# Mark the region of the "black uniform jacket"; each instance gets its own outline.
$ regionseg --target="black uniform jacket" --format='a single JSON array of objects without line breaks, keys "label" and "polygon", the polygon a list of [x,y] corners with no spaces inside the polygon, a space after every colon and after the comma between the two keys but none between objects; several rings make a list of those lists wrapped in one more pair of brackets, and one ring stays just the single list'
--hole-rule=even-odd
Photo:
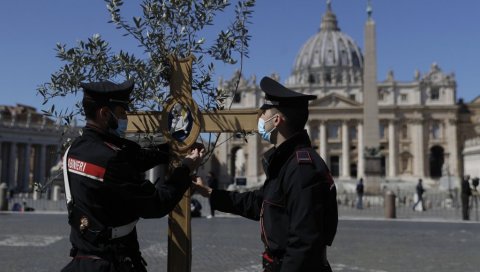
[{"label": "black uniform jacket", "polygon": [[262,238],[268,253],[282,260],[281,271],[289,272],[304,271],[323,271],[322,257],[325,253],[325,246],[331,244],[335,235],[338,219],[335,185],[328,169],[324,162],[311,146],[307,132],[301,132],[293,136],[276,148],[271,149],[265,153],[263,160],[266,180],[262,188],[254,191],[241,193],[218,190],[213,190],[211,196],[214,208],[222,211],[237,214],[255,220],[260,220]]},{"label": "black uniform jacket", "polygon": [[[74,140],[67,156],[69,182],[74,203],[89,220],[93,232],[96,227],[92,222],[96,220],[106,227],[116,227],[124,225],[140,218],[155,218],[162,217],[169,213],[179,201],[191,183],[188,167],[183,166],[175,169],[167,182],[155,185],[144,179],[142,173],[168,158],[168,153],[143,149],[134,142],[109,134],[105,134],[87,126],[82,135]],[[79,230],[81,222],[71,221],[71,228],[70,240],[74,248],[83,254],[89,254],[101,256],[105,253],[114,253],[121,252],[126,255],[140,255],[136,229],[126,236],[107,241],[91,242],[86,240]]]}]

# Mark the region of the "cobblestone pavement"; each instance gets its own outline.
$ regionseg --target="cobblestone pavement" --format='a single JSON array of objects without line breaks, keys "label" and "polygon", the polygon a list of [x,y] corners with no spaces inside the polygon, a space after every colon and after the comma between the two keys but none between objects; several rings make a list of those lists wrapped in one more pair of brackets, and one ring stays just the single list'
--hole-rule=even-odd
[{"label": "cobblestone pavement", "polygon": [[[371,272],[433,271],[438,272],[449,271],[480,271],[480,259],[478,251],[480,242],[479,223],[439,220],[433,218],[429,220],[403,219],[386,220],[378,217],[366,220],[356,216],[342,215],[336,239],[328,254],[334,271],[366,271]],[[69,260],[68,253],[69,247],[66,214],[16,213],[0,213],[0,272],[20,272],[59,271]],[[192,225],[193,272],[250,272],[261,271],[260,262],[261,247],[258,222],[219,213],[219,217],[211,219],[193,218]],[[166,271],[167,259],[167,219],[159,219],[141,220],[138,226],[139,238],[143,254],[147,261],[149,271]]]}]

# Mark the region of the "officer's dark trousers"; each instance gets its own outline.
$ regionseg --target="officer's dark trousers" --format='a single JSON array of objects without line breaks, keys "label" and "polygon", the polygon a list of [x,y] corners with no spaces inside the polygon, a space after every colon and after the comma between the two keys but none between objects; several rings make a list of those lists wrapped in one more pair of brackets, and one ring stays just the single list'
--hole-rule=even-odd
[{"label": "officer's dark trousers", "polygon": [[75,257],[66,267],[61,270],[63,272],[144,272],[146,271],[145,267],[141,266],[137,266],[137,268],[133,268],[132,264],[123,263],[119,263],[118,262],[116,266],[114,263],[104,259],[98,258],[96,256],[91,258],[87,256],[80,257]]},{"label": "officer's dark trousers", "polygon": [[116,272],[114,265],[110,262],[103,259],[94,259],[74,258],[66,267],[61,270],[63,272]]},{"label": "officer's dark trousers", "polygon": [[[316,268],[310,271],[314,272],[333,272],[329,264],[324,266],[323,266],[319,268]],[[264,268],[263,272],[279,272],[281,268],[281,267],[274,268],[272,267],[265,267],[264,265],[263,270]]]}]

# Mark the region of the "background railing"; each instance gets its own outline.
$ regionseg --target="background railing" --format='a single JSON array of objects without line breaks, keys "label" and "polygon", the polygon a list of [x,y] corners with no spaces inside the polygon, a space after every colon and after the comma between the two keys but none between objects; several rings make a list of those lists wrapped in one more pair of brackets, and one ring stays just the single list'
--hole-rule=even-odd
[{"label": "background railing", "polygon": [[[462,220],[462,211],[460,195],[457,190],[452,190],[451,192],[430,190],[425,192],[423,196],[423,209],[419,207],[413,211],[413,206],[416,200],[415,194],[410,191],[394,190],[395,198],[396,217],[407,219],[411,218],[422,219],[429,219]],[[341,191],[337,193],[337,199],[340,217],[368,217],[381,218],[385,217],[385,210],[384,205],[385,199],[384,195],[363,195],[363,209],[357,209],[357,197],[356,193]],[[52,200],[48,194],[17,194],[8,199],[8,208],[10,211],[15,210],[19,211],[32,208],[36,211],[47,211],[66,212],[65,197],[63,193],[59,193],[58,200]],[[480,221],[480,216],[479,207],[480,201],[479,196],[470,197],[470,220],[475,221]],[[194,193],[193,198],[197,199],[202,205],[201,216],[206,216],[210,213],[209,200]]]}]

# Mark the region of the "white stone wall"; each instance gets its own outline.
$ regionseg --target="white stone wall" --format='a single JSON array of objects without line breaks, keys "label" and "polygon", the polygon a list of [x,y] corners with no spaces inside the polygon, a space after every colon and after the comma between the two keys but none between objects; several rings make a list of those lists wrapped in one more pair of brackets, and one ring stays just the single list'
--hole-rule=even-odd
[{"label": "white stone wall", "polygon": [[470,177],[480,177],[480,138],[476,138],[474,139],[468,140],[465,145],[465,147],[463,151],[464,169],[464,175],[470,175]]}]

